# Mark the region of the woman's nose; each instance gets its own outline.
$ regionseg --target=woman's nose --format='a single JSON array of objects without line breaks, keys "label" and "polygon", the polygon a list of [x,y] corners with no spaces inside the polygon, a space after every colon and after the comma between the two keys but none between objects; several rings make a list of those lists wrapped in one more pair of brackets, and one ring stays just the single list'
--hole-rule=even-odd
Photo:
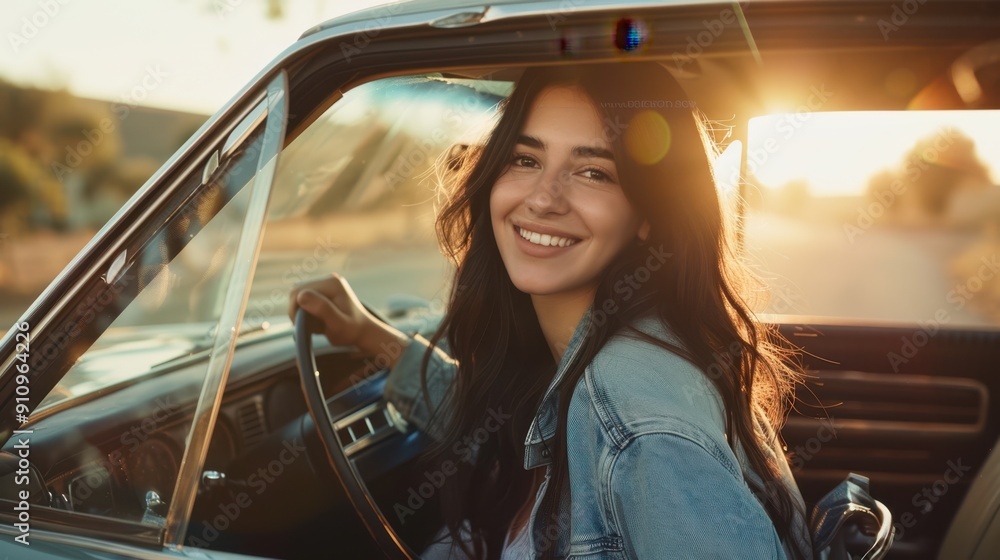
[{"label": "woman's nose", "polygon": [[526,197],[525,204],[530,211],[537,214],[543,214],[551,212],[564,213],[568,208],[568,202],[565,195],[568,178],[567,173],[559,171],[541,174]]}]

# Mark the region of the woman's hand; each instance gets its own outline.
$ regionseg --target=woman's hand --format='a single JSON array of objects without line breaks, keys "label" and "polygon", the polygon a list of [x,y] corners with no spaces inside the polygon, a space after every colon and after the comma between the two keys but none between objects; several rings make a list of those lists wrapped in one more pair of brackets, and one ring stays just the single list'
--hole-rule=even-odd
[{"label": "woman's hand", "polygon": [[345,279],[334,272],[329,277],[296,286],[290,291],[289,316],[293,321],[296,313],[299,308],[321,321],[323,326],[322,332],[333,345],[342,346],[356,346],[362,353],[373,357],[389,345],[393,347],[406,346],[409,340],[404,334],[377,318],[365,309]]}]

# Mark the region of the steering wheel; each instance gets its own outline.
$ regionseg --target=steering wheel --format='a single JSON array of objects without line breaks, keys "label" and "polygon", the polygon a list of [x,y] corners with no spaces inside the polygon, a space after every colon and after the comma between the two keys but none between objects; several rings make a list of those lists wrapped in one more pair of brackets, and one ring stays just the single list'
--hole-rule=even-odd
[{"label": "steering wheel", "polygon": [[294,332],[297,364],[300,374],[300,382],[309,412],[316,426],[327,455],[341,485],[366,528],[386,558],[394,560],[416,560],[420,558],[400,538],[381,511],[366,487],[354,464],[348,457],[333,428],[334,423],[323,394],[322,386],[312,347],[312,333],[322,330],[320,321],[300,309],[296,312]]}]

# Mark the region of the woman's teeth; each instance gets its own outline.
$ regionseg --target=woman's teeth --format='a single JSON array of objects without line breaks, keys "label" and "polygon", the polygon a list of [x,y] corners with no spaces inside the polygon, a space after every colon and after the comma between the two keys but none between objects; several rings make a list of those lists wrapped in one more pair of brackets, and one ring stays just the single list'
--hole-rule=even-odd
[{"label": "woman's teeth", "polygon": [[531,243],[545,246],[564,247],[575,244],[578,240],[575,240],[529,231],[519,227],[517,229],[520,236]]}]

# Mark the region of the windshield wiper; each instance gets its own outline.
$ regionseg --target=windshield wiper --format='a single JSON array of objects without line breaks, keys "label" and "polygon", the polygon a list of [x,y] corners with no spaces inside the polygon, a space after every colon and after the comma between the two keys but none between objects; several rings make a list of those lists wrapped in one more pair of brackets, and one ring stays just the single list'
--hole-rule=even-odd
[{"label": "windshield wiper", "polygon": [[[220,324],[214,323],[205,335],[188,350],[185,354],[174,357],[154,365],[153,368],[157,368],[191,358],[195,356],[211,350],[214,346],[215,337]],[[237,335],[238,339],[248,334],[267,330],[272,326],[269,321],[265,320],[255,324],[244,321]]]}]

